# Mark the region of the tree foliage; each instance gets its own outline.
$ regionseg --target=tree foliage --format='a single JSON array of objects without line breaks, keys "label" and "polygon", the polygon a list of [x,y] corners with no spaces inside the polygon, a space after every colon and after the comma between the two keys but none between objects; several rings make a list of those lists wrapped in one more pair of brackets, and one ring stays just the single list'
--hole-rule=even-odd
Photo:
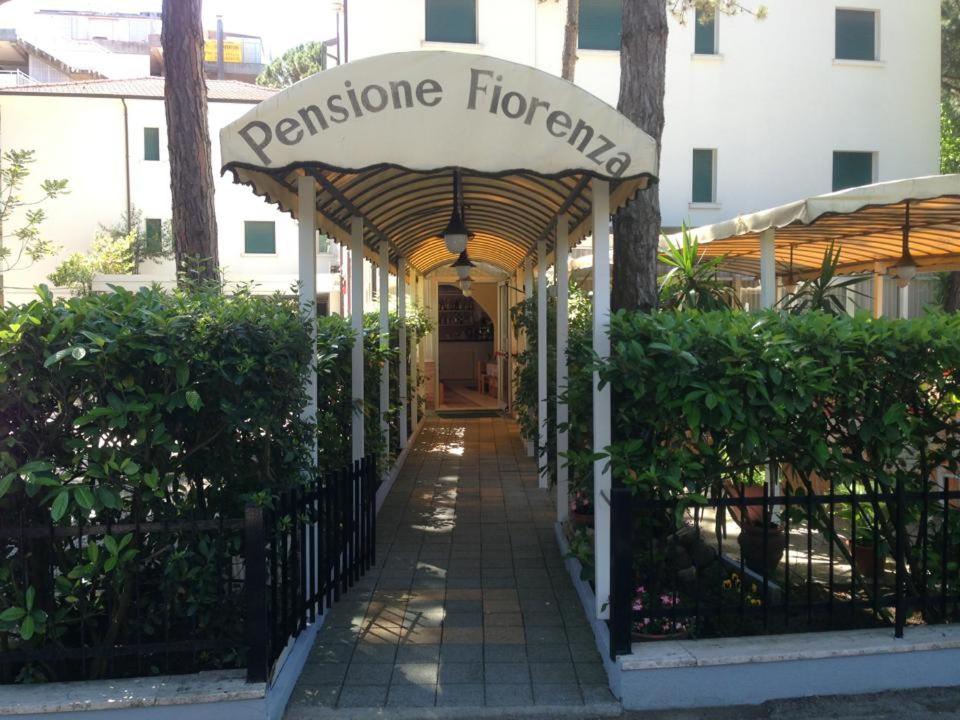
[{"label": "tree foliage", "polygon": [[172,238],[168,223],[163,223],[160,236],[156,238],[149,237],[142,222],[142,213],[134,209],[130,214],[129,220],[125,218],[113,226],[101,225],[94,237],[88,252],[70,254],[47,278],[58,287],[69,287],[75,294],[86,294],[91,292],[94,278],[97,274],[135,274],[143,262],[150,259],[172,257]]},{"label": "tree foliage", "polygon": [[705,311],[739,307],[739,300],[732,286],[718,279],[717,275],[726,257],[718,257],[705,260],[700,252],[698,240],[689,233],[685,225],[682,230],[682,236],[680,245],[668,244],[667,250],[659,255],[660,262],[671,268],[661,280],[659,295],[661,308],[680,310],[695,309]]},{"label": "tree foliage", "polygon": [[960,0],[942,0],[941,5],[941,86],[948,99],[954,102],[960,100]]},{"label": "tree foliage", "polygon": [[31,166],[35,161],[35,150],[12,149],[4,152],[0,161],[0,307],[4,305],[3,286],[3,274],[10,271],[25,269],[41,259],[57,252],[58,247],[42,234],[42,226],[47,216],[42,204],[69,192],[67,179],[45,179],[31,197],[25,197],[26,185],[31,173]]},{"label": "tree foliage", "polygon": [[261,73],[256,79],[257,85],[276,88],[284,88],[325,69],[325,48],[323,43],[319,41],[311,41],[297,46],[288,50],[280,57],[272,61]]}]

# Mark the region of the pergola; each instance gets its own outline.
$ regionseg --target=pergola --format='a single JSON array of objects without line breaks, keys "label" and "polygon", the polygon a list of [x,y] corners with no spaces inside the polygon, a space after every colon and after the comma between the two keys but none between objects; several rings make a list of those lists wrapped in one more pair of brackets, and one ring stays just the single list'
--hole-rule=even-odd
[{"label": "pergola", "polygon": [[[785,276],[794,281],[817,277],[825,251],[832,245],[839,254],[838,270],[841,274],[874,273],[874,315],[882,315],[882,284],[886,274],[901,281],[901,315],[906,313],[906,287],[913,273],[960,269],[960,175],[942,175],[885,182],[813,197],[689,231],[699,241],[702,254],[705,258],[725,257],[723,268],[739,275],[760,277],[762,307],[775,305],[777,276]],[[676,243],[681,235],[675,234],[668,239]]]},{"label": "pergola", "polygon": [[[609,215],[656,179],[656,143],[610,106],[571,83],[536,69],[489,57],[445,52],[414,52],[385,55],[354,62],[309,77],[263,103],[221,131],[222,170],[298,219],[300,298],[306,314],[314,315],[316,258],[315,238],[318,228],[350,248],[353,258],[369,258],[379,269],[381,343],[388,340],[388,272],[397,274],[397,312],[405,315],[408,277],[416,281],[452,264],[461,248],[451,246],[453,219],[461,219],[469,229],[465,246],[471,260],[497,268],[530,291],[535,264],[539,348],[546,348],[546,274],[552,261],[557,285],[557,386],[566,387],[568,250],[592,233],[595,273],[593,313],[593,347],[600,357],[609,356]],[[595,463],[596,615],[605,617],[610,585],[610,472],[605,461]],[[611,442],[609,386],[602,388],[595,373],[593,445],[599,449]],[[358,337],[362,334],[362,262],[354,261],[351,268],[352,326]],[[541,351],[538,360],[540,445],[547,441],[547,356]],[[405,331],[400,333],[401,448],[407,442],[407,380]],[[364,399],[362,342],[355,342],[352,357],[352,398],[358,406]],[[558,463],[557,520],[567,515],[567,472],[562,459]],[[364,456],[363,417],[355,412],[352,427],[353,459]],[[381,417],[387,412],[389,373],[385,367],[381,376]],[[311,380],[307,417],[316,417],[316,388]],[[567,450],[567,434],[557,431],[557,452]],[[567,406],[558,402],[557,422],[567,420]],[[541,488],[548,486],[546,472],[540,472]]]}]

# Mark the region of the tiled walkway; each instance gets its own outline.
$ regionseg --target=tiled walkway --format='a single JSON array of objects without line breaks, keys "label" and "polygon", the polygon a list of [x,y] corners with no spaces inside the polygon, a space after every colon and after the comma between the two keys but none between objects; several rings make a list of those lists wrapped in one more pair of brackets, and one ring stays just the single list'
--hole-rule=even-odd
[{"label": "tiled walkway", "polygon": [[414,712],[400,709],[435,707],[430,716],[450,707],[450,716],[467,717],[472,709],[542,706],[589,714],[615,707],[590,628],[564,565],[554,537],[555,506],[551,494],[538,489],[535,464],[525,456],[514,424],[499,419],[432,421],[425,426],[378,518],[378,566],[334,608],[320,632],[287,711],[288,719],[349,716],[348,708],[386,708],[382,717]]}]

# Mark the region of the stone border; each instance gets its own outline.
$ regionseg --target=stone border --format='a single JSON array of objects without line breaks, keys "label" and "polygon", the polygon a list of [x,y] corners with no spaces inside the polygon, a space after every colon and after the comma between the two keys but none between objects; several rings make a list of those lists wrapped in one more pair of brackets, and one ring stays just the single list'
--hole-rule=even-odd
[{"label": "stone border", "polygon": [[423,427],[426,421],[426,417],[422,417],[419,421],[417,426],[409,438],[406,446],[397,457],[393,465],[384,480],[378,488],[376,494],[376,511],[378,514],[404,465],[408,455],[418,438],[419,434]]}]

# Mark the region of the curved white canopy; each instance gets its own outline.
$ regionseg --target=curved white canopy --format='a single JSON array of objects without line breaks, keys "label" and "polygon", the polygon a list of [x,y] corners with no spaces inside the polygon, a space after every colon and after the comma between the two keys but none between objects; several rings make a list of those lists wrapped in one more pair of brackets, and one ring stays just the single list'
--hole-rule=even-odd
[{"label": "curved white canopy", "polygon": [[542,237],[549,238],[557,214],[570,214],[573,243],[587,233],[591,206],[589,178],[610,179],[613,210],[656,178],[656,143],[613,108],[573,84],[533,68],[485,56],[433,51],[384,55],[353,62],[307,78],[264,102],[220,131],[222,170],[294,215],[297,211],[296,178],[309,173],[317,180],[317,225],[342,241],[348,235],[350,216],[363,216],[368,246],[385,239],[392,243],[392,257],[405,256],[416,269],[425,273],[451,259],[440,237],[453,208],[452,173],[461,170],[466,223],[474,234],[467,248],[472,258],[512,270]]},{"label": "curved white canopy", "polygon": [[[759,271],[761,232],[775,229],[775,250],[778,272],[792,273],[801,277],[818,272],[826,249],[833,243],[840,254],[840,270],[847,272],[859,272],[897,261],[900,257],[908,204],[910,209],[909,239],[911,253],[919,267],[933,269],[960,268],[960,175],[941,175],[884,182],[809,198],[689,231],[698,241],[705,257],[725,257],[725,266],[732,271],[756,275]],[[676,243],[680,240],[679,232],[668,239]]]}]

